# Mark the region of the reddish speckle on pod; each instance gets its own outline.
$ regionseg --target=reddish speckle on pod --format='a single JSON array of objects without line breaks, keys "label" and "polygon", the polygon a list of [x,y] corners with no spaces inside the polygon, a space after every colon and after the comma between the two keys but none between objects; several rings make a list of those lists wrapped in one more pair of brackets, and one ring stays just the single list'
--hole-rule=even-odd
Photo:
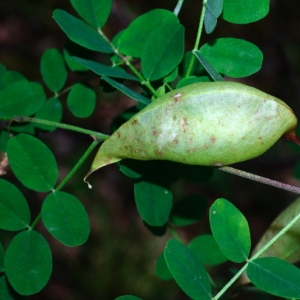
[{"label": "reddish speckle on pod", "polygon": [[229,82],[215,82],[213,83],[196,83],[170,92],[157,99],[126,122],[106,140],[100,147],[89,172],[86,177],[94,171],[106,165],[128,158],[142,160],[167,160],[194,165],[217,166],[228,165],[254,158],[265,152],[282,136],[300,145],[300,141],[295,132],[297,120],[291,108],[283,101],[254,88],[239,83]]}]

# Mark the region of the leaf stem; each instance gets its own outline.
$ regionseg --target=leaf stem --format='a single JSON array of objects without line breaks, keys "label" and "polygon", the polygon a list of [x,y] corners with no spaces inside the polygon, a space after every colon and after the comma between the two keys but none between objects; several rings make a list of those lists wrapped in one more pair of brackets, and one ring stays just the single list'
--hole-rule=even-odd
[{"label": "leaf stem", "polygon": [[63,180],[58,186],[55,190],[58,191],[62,189],[63,187],[77,171],[85,161],[90,154],[99,143],[101,141],[96,140],[95,139],[89,147],[76,164],[70,172]]},{"label": "leaf stem", "polygon": [[169,222],[168,227],[174,238],[183,244],[185,243],[183,241],[177,232]]},{"label": "leaf stem", "polygon": [[254,255],[248,261],[250,262],[255,259],[262,255],[269,247],[273,244],[283,235],[293,226],[300,220],[300,213],[296,216],[283,228],[268,242],[267,242],[265,246],[264,246]]},{"label": "leaf stem", "polygon": [[[200,18],[199,23],[197,35],[193,51],[198,51],[199,46],[200,42],[200,40],[203,28],[204,18],[206,10],[206,6],[207,0],[203,0],[203,4]],[[192,55],[187,71],[185,77],[188,77],[191,73],[195,60],[195,55]]]},{"label": "leaf stem", "polygon": [[177,17],[179,13],[183,4],[184,0],[179,0],[177,3],[177,4],[174,10],[174,13]]},{"label": "leaf stem", "polygon": [[292,192],[298,194],[300,194],[300,188],[298,187],[287,184],[277,181],[264,177],[260,176],[250,173],[237,169],[231,167],[225,166],[221,167],[217,169],[219,170],[236,175],[245,178],[275,187]]},{"label": "leaf stem", "polygon": [[219,292],[216,296],[212,298],[212,300],[216,300],[220,298],[231,286],[241,275],[246,269],[248,265],[248,263],[246,263],[235,275]]},{"label": "leaf stem", "polygon": [[[96,140],[99,142],[104,140],[108,138],[109,136],[110,135],[103,134],[95,131],[84,129],[83,128],[67,124],[59,123],[41,119],[34,118],[23,116],[19,117],[17,117],[13,119],[14,121],[22,123],[24,122],[28,122],[46,125],[53,126],[64,129],[78,132],[86,134],[91,136]],[[0,116],[0,119],[3,119],[8,120],[8,118],[1,118]]]},{"label": "leaf stem", "polygon": [[147,88],[152,92],[155,97],[157,97],[157,94],[155,90],[152,86],[149,81],[147,81],[135,67],[130,63],[130,59],[129,59],[121,54],[119,51],[106,36],[102,30],[100,29],[98,29],[98,33],[107,41],[116,55],[120,57],[123,62],[127,65],[136,76],[140,79],[142,84],[146,85]]}]

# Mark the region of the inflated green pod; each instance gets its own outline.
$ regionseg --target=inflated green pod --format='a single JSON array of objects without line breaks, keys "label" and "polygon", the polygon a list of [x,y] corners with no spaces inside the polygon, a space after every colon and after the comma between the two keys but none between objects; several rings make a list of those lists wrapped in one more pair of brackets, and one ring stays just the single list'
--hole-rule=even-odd
[{"label": "inflated green pod", "polygon": [[106,165],[128,158],[143,160],[168,160],[193,165],[222,166],[244,161],[259,156],[267,150],[282,136],[293,132],[297,124],[297,119],[289,106],[279,99],[251,87],[236,82],[216,82],[212,83],[198,83],[183,87],[167,93],[150,104],[125,123],[102,144],[92,164],[89,174]]}]

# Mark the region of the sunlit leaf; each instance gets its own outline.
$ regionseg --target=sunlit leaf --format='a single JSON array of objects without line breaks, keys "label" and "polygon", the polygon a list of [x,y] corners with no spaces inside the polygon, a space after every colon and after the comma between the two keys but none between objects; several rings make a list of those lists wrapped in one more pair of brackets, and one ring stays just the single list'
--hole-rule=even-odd
[{"label": "sunlit leaf", "polygon": [[245,77],[257,72],[262,66],[263,55],[260,49],[255,45],[247,41],[241,39],[231,38],[219,38],[203,45],[200,49],[199,53],[220,73],[234,78]]},{"label": "sunlit leaf", "polygon": [[223,254],[230,260],[234,262],[245,262],[249,255],[251,243],[248,222],[239,210],[232,204],[228,201],[224,199],[220,198],[214,202],[210,209],[210,223],[212,232],[215,239]]},{"label": "sunlit leaf", "polygon": [[130,23],[129,28],[125,29],[118,41],[117,46],[120,52],[127,55],[140,58],[144,50],[146,41],[148,40],[149,35],[159,28],[163,28],[171,24],[177,25],[180,22],[173,12],[167,10],[161,9],[154,9],[140,16]]},{"label": "sunlit leaf", "polygon": [[167,75],[175,69],[183,58],[184,50],[184,27],[181,25],[176,23],[172,23],[164,26],[160,26],[149,35],[145,43],[141,58],[142,63],[141,67],[145,78],[151,81],[156,80],[162,78]]},{"label": "sunlit leaf", "polygon": [[105,23],[110,13],[112,6],[112,0],[71,0],[72,5],[83,19],[92,26],[98,29],[100,29]]},{"label": "sunlit leaf", "polygon": [[270,0],[246,0],[240,1],[224,0],[223,7],[223,12],[222,17],[227,21],[232,23],[241,24],[245,24],[257,21],[263,18],[268,14],[269,10]]}]

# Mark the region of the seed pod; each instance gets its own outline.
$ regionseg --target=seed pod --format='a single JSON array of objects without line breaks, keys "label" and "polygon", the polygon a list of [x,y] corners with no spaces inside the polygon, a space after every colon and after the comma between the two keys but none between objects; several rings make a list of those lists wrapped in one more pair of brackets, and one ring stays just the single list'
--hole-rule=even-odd
[{"label": "seed pod", "polygon": [[283,135],[291,135],[297,124],[297,119],[289,106],[280,100],[256,89],[239,83],[229,82],[216,82],[214,83],[197,83],[177,89],[166,94],[156,100],[138,113],[125,123],[102,144],[95,158],[90,171],[87,176],[94,171],[106,165],[128,158],[143,160],[168,160],[193,165],[218,166],[228,165],[250,159],[259,156],[267,150]]}]

